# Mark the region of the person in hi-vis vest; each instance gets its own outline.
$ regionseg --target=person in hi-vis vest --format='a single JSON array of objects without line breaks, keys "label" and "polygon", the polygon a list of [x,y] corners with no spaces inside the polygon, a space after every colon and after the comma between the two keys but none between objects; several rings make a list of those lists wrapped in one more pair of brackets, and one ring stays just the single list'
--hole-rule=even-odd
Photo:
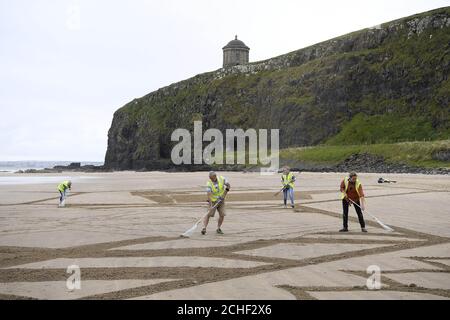
[{"label": "person in hi-vis vest", "polygon": [[64,181],[59,184],[57,188],[60,194],[59,203],[59,207],[64,207],[67,194],[67,190],[71,190],[72,183],[69,179],[68,181]]},{"label": "person in hi-vis vest", "polygon": [[362,232],[367,232],[363,215],[363,211],[365,210],[365,198],[362,186],[355,172],[351,172],[348,177],[344,178],[341,182],[340,187],[341,195],[343,210],[343,229],[339,230],[341,232],[348,232],[348,215],[349,207],[352,204],[352,200],[356,205],[354,207],[358,217]]},{"label": "person in hi-vis vest", "polygon": [[281,175],[281,180],[283,188],[283,192],[284,208],[288,207],[287,206],[287,199],[289,195],[291,206],[293,209],[295,205],[294,202],[294,183],[296,179],[292,172],[290,172],[290,168],[288,167],[284,167],[283,170],[282,177]]},{"label": "person in hi-vis vest", "polygon": [[206,229],[209,222],[209,218],[214,217],[216,209],[219,213],[218,226],[216,232],[219,234],[223,234],[221,227],[224,220],[225,215],[225,205],[224,198],[226,194],[230,189],[230,185],[227,180],[223,176],[219,176],[212,170],[209,174],[209,179],[207,182],[207,192],[209,207],[212,208],[220,201],[216,208],[212,209],[204,218],[204,226],[201,232],[202,236],[206,234]]}]

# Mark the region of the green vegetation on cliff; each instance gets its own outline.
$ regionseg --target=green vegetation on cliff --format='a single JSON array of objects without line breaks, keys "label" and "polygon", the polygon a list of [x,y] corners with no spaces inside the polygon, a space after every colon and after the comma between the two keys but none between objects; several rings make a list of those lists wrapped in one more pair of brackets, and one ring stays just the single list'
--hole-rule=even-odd
[{"label": "green vegetation on cliff", "polygon": [[105,165],[117,169],[157,168],[167,163],[173,143],[170,138],[173,131],[177,128],[193,129],[193,120],[202,120],[205,129],[214,128],[221,130],[239,128],[280,128],[280,148],[309,146],[321,144],[334,145],[347,145],[371,143],[383,144],[406,140],[449,139],[450,127],[450,85],[448,77],[450,73],[450,8],[446,7],[384,24],[379,28],[365,29],[267,60],[205,73],[160,89],[130,103],[116,111],[108,136],[108,148],[105,160]]},{"label": "green vegetation on cliff", "polygon": [[280,151],[280,158],[305,162],[331,165],[338,164],[354,154],[366,153],[379,156],[383,156],[387,162],[398,163],[404,163],[412,166],[432,168],[450,168],[450,161],[438,160],[437,156],[439,152],[443,152],[450,153],[450,140],[443,140],[441,141],[407,142],[388,144],[349,145],[341,146],[322,145],[312,147],[294,148],[290,148]]},{"label": "green vegetation on cliff", "polygon": [[401,116],[393,114],[388,114],[368,116],[361,113],[352,118],[349,122],[344,125],[339,133],[326,141],[326,145],[351,145],[362,144],[385,143],[390,143],[404,141],[411,141],[432,140],[450,138],[450,129],[437,131],[433,127],[431,121],[423,116],[411,117],[413,116]]}]

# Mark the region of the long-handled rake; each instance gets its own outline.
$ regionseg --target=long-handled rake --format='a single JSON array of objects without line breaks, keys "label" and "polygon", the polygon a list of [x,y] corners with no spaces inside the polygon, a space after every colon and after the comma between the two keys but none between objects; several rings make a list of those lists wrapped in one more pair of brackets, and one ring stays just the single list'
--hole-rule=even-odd
[{"label": "long-handled rake", "polygon": [[281,189],[272,196],[278,196],[278,194],[279,194],[286,188],[284,187]]},{"label": "long-handled rake", "polygon": [[[211,211],[215,210],[220,204],[221,203],[223,202],[224,198],[220,200],[212,207],[208,208],[208,209],[205,215],[196,222],[192,227],[182,234],[179,236],[185,238],[189,238],[192,234],[197,228],[200,222],[204,220],[207,215],[209,215]],[[226,194],[225,192],[225,194],[224,197]]]},{"label": "long-handled rake", "polygon": [[[282,186],[284,187],[281,189],[272,196],[277,196],[279,194],[284,190],[286,189],[286,186]],[[291,179],[288,183],[288,184],[292,182],[293,182]]]},{"label": "long-handled rake", "polygon": [[386,225],[373,215],[372,214],[368,212],[363,210],[360,205],[359,205],[355,202],[353,200],[349,199],[352,203],[360,208],[363,212],[368,214],[384,229],[388,231],[392,232],[395,230],[390,227]]}]

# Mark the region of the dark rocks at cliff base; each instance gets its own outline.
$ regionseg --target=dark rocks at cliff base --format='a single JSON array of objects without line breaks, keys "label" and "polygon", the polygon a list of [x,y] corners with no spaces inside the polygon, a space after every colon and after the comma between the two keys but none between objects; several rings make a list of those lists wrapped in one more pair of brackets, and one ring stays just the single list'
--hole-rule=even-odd
[{"label": "dark rocks at cliff base", "polygon": [[88,165],[81,165],[81,163],[72,163],[66,166],[60,165],[51,168],[37,169],[33,169],[19,170],[15,172],[20,174],[25,173],[33,173],[31,174],[40,173],[61,173],[65,171],[78,172],[92,173],[97,172],[112,172],[113,170],[109,168],[104,166]]},{"label": "dark rocks at cliff base", "polygon": [[104,172],[113,171],[108,168],[104,166],[88,165],[84,165],[82,166],[80,162],[73,162],[66,166],[54,166],[53,169],[49,169],[51,170],[63,171],[88,172]]},{"label": "dark rocks at cliff base", "polygon": [[351,154],[350,156],[336,165],[316,163],[296,161],[291,161],[287,159],[281,159],[280,164],[281,167],[286,165],[290,167],[292,171],[319,172],[340,172],[347,173],[353,171],[371,173],[404,173],[427,174],[450,174],[450,170],[443,168],[427,168],[412,166],[402,163],[393,163],[385,160],[383,156],[366,153]]},{"label": "dark rocks at cliff base", "polygon": [[355,153],[331,169],[340,172],[349,172],[351,171],[373,173],[406,173],[429,174],[449,174],[450,170],[443,168],[425,168],[410,166],[405,164],[388,162],[381,156],[365,153],[360,154]]}]

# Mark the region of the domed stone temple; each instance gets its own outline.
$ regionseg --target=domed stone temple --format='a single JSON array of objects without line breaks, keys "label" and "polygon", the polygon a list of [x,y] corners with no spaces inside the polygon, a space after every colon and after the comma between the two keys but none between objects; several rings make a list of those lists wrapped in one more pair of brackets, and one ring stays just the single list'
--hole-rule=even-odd
[{"label": "domed stone temple", "polygon": [[245,64],[249,62],[249,52],[250,48],[242,41],[237,39],[237,34],[234,40],[230,41],[223,49],[223,67],[227,67],[232,66]]}]

